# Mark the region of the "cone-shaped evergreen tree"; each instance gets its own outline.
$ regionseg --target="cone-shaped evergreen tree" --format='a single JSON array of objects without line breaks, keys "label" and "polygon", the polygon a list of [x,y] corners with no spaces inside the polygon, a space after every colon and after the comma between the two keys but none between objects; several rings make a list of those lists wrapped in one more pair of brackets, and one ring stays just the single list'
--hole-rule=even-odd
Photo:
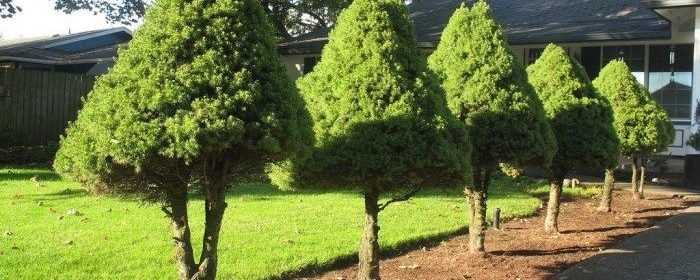
[{"label": "cone-shaped evergreen tree", "polygon": [[556,150],[556,144],[553,133],[545,117],[542,105],[527,80],[524,67],[518,62],[511,52],[499,26],[492,18],[489,6],[483,1],[479,1],[470,9],[464,6],[457,9],[444,30],[438,47],[429,58],[429,66],[436,74],[446,92],[448,107],[457,118],[468,126],[473,146],[473,167],[475,183],[465,188],[469,207],[469,219],[470,252],[484,252],[484,231],[486,224],[486,199],[491,173],[502,163],[520,167],[531,165],[548,166]]},{"label": "cone-shaped evergreen tree", "polygon": [[[673,142],[675,135],[672,123],[666,112],[651,98],[647,89],[636,80],[625,63],[619,59],[611,62],[602,69],[598,77],[592,82],[596,88],[612,105],[614,113],[614,124],[620,144],[621,155],[632,157],[632,175],[633,195],[637,198],[643,198],[643,189],[645,168],[648,157],[653,154],[663,151]],[[641,173],[639,165],[641,159]]]},{"label": "cone-shaped evergreen tree", "polygon": [[[298,86],[308,104],[314,123],[316,145],[309,160],[295,170],[295,179],[284,181],[297,187],[317,188],[332,187],[357,190],[365,196],[365,227],[359,250],[359,266],[358,279],[379,279],[377,214],[392,201],[406,199],[422,188],[464,186],[470,179],[471,171],[470,166],[471,146],[466,128],[449,113],[440,87],[429,71],[414,36],[411,22],[403,4],[396,0],[357,0],[342,12],[314,71],[298,81]],[[406,195],[397,196],[380,205],[379,200],[381,194],[405,191]]]},{"label": "cone-shaped evergreen tree", "polygon": [[557,221],[559,209],[559,203],[563,179],[573,168],[602,169],[613,168],[618,162],[618,143],[613,126],[613,113],[609,103],[596,92],[582,67],[559,46],[550,43],[544,51],[539,59],[527,69],[529,79],[543,104],[551,126],[555,133],[558,145],[558,149],[550,168],[550,193],[545,224],[545,229],[549,231],[557,231]]},{"label": "cone-shaped evergreen tree", "polygon": [[[149,11],[142,26],[136,32],[128,48],[121,51],[113,69],[98,80],[93,91],[89,94],[76,122],[71,125],[62,141],[54,166],[65,177],[75,179],[96,190],[164,203],[163,209],[171,219],[178,275],[182,279],[214,279],[216,274],[218,237],[226,204],[225,194],[230,182],[249,170],[259,169],[263,164],[301,153],[313,141],[309,114],[305,110],[303,100],[288,77],[277,53],[274,32],[258,0],[198,0],[192,1],[158,0]],[[187,211],[187,186],[199,186],[205,198],[205,222],[202,251],[199,260],[195,262],[191,243]]]}]

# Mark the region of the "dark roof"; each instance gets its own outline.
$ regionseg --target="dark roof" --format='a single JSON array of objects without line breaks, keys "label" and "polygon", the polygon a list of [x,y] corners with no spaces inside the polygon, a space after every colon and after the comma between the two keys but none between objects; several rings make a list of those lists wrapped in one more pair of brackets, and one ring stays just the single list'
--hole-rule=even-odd
[{"label": "dark roof", "polygon": [[131,31],[123,27],[115,28],[96,30],[65,35],[56,35],[48,37],[35,38],[4,41],[0,41],[0,61],[14,61],[31,62],[47,64],[60,64],[83,63],[88,62],[95,63],[105,60],[113,60],[117,53],[118,48],[128,43],[132,39]]},{"label": "dark roof", "polygon": [[[643,0],[489,0],[495,19],[503,26],[510,44],[534,44],[554,42],[572,42],[671,38],[670,22],[651,10]],[[441,33],[452,14],[464,1],[460,0],[423,0],[407,6],[421,47],[434,48],[439,40]],[[328,29],[323,29],[309,34],[305,34],[283,43],[278,47],[283,54],[308,53],[319,53],[327,41]]]},{"label": "dark roof", "polygon": [[645,2],[649,8],[658,9],[672,8],[683,7],[687,7],[700,6],[700,0],[645,0]]}]

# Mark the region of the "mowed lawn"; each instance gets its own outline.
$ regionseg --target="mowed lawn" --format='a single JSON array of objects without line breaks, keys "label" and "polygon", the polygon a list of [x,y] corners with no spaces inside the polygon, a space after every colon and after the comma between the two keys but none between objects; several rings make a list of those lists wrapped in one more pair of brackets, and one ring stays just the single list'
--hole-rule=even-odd
[{"label": "mowed lawn", "polygon": [[[176,275],[171,255],[170,226],[159,205],[145,204],[132,200],[86,195],[78,184],[63,181],[49,169],[31,168],[0,168],[0,275],[11,275],[13,279],[174,279]],[[224,218],[219,251],[220,260],[219,279],[260,279],[279,278],[304,268],[327,266],[337,260],[351,258],[356,252],[362,224],[363,201],[359,194],[344,192],[323,193],[309,192],[283,192],[266,183],[252,183],[233,186],[228,198],[229,207]],[[393,204],[380,214],[380,242],[383,249],[394,249],[460,230],[466,226],[466,204],[458,189],[450,192],[436,191],[421,194],[410,201]],[[526,189],[544,189],[528,180],[497,179],[489,200],[489,207],[500,207],[505,218],[531,215],[537,211],[540,203],[538,199],[526,193]],[[202,200],[194,196],[189,205],[191,222],[196,251],[200,247],[203,215]],[[38,183],[30,179],[36,176]]]}]

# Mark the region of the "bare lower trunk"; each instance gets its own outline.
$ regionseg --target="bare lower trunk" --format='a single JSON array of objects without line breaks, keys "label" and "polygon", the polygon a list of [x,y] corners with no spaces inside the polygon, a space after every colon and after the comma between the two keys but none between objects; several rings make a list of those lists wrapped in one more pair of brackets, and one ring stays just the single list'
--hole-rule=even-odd
[{"label": "bare lower trunk", "polygon": [[639,187],[638,179],[639,173],[638,175],[639,165],[639,161],[637,157],[632,157],[632,173],[631,186],[633,194],[634,199],[641,199],[641,197],[638,191],[638,185]]},{"label": "bare lower trunk", "polygon": [[491,171],[486,170],[477,171],[474,177],[476,180],[474,189],[470,193],[470,197],[468,200],[470,210],[469,233],[469,247],[471,253],[481,253],[485,252],[484,240],[485,238],[485,230],[487,226],[486,219],[486,202],[488,190],[488,186],[490,182]]},{"label": "bare lower trunk", "polygon": [[178,274],[178,278],[182,280],[187,280],[191,278],[196,268],[194,261],[194,256],[191,241],[191,235],[188,221],[187,200],[187,194],[185,188],[181,191],[172,193],[169,197],[169,201],[170,211],[166,212],[169,216],[171,220],[171,224],[174,243],[174,250],[173,255],[176,263]]},{"label": "bare lower trunk", "polygon": [[475,219],[474,209],[476,208],[475,203],[473,199],[474,197],[473,186],[469,186],[464,189],[464,192],[467,203],[468,219],[468,224],[471,225]]},{"label": "bare lower trunk", "polygon": [[606,169],[605,174],[604,187],[599,208],[598,206],[597,211],[604,212],[611,212],[611,205],[614,188],[615,181],[614,174],[614,169]]},{"label": "bare lower trunk", "polygon": [[547,213],[544,226],[545,231],[552,232],[558,232],[558,219],[560,204],[560,200],[562,189],[562,177],[564,176],[554,175],[550,181],[550,190],[548,203],[547,208]]},{"label": "bare lower trunk", "polygon": [[359,259],[357,280],[375,280],[380,279],[379,270],[379,252],[378,235],[379,229],[378,222],[379,204],[378,206],[379,192],[375,189],[373,189],[364,193],[365,209],[364,228],[361,242],[359,248]]},{"label": "bare lower trunk", "polygon": [[221,182],[204,187],[205,198],[205,226],[203,240],[203,246],[198,268],[191,280],[212,280],[216,278],[217,267],[218,263],[218,244],[222,221],[227,205],[225,201],[225,194],[226,186],[223,180]]},{"label": "bare lower trunk", "polygon": [[644,190],[645,182],[646,170],[647,160],[644,156],[641,160],[640,173],[639,185],[637,189],[637,192],[640,199],[644,199]]}]

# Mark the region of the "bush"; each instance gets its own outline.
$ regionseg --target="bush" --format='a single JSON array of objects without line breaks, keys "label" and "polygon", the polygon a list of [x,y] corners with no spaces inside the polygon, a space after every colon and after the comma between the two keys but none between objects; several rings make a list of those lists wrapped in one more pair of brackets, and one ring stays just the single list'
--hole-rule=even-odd
[{"label": "bush", "polygon": [[499,168],[499,164],[506,166],[510,174],[517,173],[518,169],[531,166],[546,166],[550,164],[556,148],[554,135],[545,117],[542,105],[527,80],[525,70],[511,52],[500,27],[492,17],[489,6],[483,1],[478,1],[470,10],[463,5],[455,11],[443,32],[438,47],[429,58],[429,66],[436,74],[446,92],[448,106],[452,113],[469,128],[472,143],[474,147],[473,158],[475,184],[464,188],[468,196],[470,223],[470,250],[474,252],[484,250],[485,207],[491,173]]},{"label": "bush", "polygon": [[328,188],[333,187],[357,191],[365,196],[365,226],[360,250],[358,279],[378,279],[378,212],[388,204],[379,205],[379,195],[396,193],[408,188],[403,195],[397,195],[393,201],[408,199],[420,189],[441,187],[445,188],[460,187],[470,182],[471,168],[470,164],[471,148],[467,130],[449,113],[444,98],[444,93],[430,72],[415,39],[406,8],[399,0],[356,0],[341,13],[318,62],[313,71],[299,80],[297,84],[309,107],[314,123],[316,145],[309,160],[294,167],[291,178],[286,180],[282,174],[275,180],[297,188]]},{"label": "bush", "polygon": [[558,230],[557,225],[557,220],[559,209],[559,198],[561,191],[563,178],[570,173],[573,168],[591,168],[600,170],[614,167],[618,161],[618,142],[613,125],[613,113],[609,103],[597,93],[583,68],[575,59],[571,57],[559,46],[550,43],[544,51],[538,60],[527,68],[529,80],[543,103],[547,117],[556,135],[558,149],[550,169],[551,179],[551,185],[545,229],[554,231]]},{"label": "bush", "polygon": [[[128,48],[121,50],[113,68],[98,79],[76,121],[70,126],[58,152],[54,166],[61,175],[87,184],[90,189],[162,203],[164,211],[171,218],[175,251],[175,261],[180,279],[215,279],[218,260],[217,249],[221,224],[227,204],[225,195],[231,183],[266,164],[304,155],[312,140],[310,119],[300,96],[289,78],[277,52],[274,30],[258,0],[160,0],[154,2]],[[187,211],[188,192],[190,188],[199,188],[204,195],[206,216],[201,253],[195,262]]]}]

